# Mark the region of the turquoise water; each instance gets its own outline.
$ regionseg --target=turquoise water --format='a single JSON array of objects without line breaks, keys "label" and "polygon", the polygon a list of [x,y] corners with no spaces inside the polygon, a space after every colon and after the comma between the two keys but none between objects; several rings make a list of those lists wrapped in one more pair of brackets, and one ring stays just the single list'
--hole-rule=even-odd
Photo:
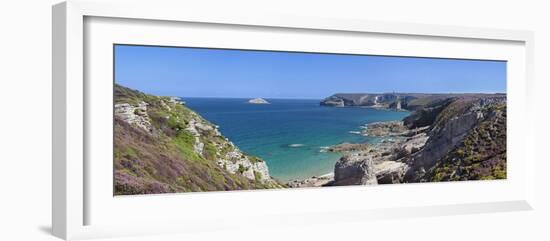
[{"label": "turquoise water", "polygon": [[360,131],[360,126],[371,122],[395,120],[400,120],[409,114],[408,112],[349,107],[345,108],[324,107],[319,105],[319,100],[266,99],[272,104],[266,105],[248,104],[246,99],[204,98],[182,98],[190,108],[194,110],[211,122],[220,126],[221,133],[227,137],[243,151],[261,158],[267,162],[270,174],[274,177],[284,181],[322,175],[333,171],[334,165],[341,155],[336,153],[320,152],[321,148],[345,142],[355,143],[370,142],[377,142],[375,138],[350,133],[350,131]]}]

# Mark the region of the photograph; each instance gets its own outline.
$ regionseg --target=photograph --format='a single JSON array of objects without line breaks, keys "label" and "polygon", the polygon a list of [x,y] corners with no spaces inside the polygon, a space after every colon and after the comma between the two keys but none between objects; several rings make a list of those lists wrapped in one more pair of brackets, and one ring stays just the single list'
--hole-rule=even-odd
[{"label": "photograph", "polygon": [[24,0],[3,2],[1,58],[2,150],[0,241],[108,240],[113,241],[332,241],[388,240],[425,241],[504,240],[549,241],[550,191],[546,174],[549,168],[550,111],[546,111],[550,87],[550,11],[548,1],[356,1],[236,0],[232,1],[116,0]]},{"label": "photograph", "polygon": [[342,53],[328,53],[113,44],[114,71],[113,78],[113,162],[114,196],[123,195],[322,187],[418,183],[507,179],[506,95],[507,77],[507,60],[434,58],[418,56],[389,56]]}]

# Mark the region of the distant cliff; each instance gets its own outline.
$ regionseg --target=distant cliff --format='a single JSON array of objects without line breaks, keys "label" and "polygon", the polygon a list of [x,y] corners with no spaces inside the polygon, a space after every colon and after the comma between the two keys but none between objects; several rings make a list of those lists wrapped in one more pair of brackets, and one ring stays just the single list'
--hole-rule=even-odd
[{"label": "distant cliff", "polygon": [[396,109],[403,109],[411,111],[422,109],[428,105],[447,100],[453,97],[476,96],[489,96],[486,94],[440,94],[418,93],[342,93],[338,93],[323,99],[319,104],[323,106],[343,107],[354,106],[361,106],[377,108]]},{"label": "distant cliff", "polygon": [[242,152],[217,130],[217,126],[210,123],[195,112],[186,107],[184,103],[177,98],[148,95],[119,85],[115,85],[114,147],[115,191],[116,195],[177,192],[275,188],[284,187],[279,183],[271,178],[266,163],[260,159]]}]

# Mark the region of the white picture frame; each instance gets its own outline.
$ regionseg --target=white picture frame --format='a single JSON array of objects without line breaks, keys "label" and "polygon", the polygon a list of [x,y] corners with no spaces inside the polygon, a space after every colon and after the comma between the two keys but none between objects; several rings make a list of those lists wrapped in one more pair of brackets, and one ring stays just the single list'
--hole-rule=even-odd
[{"label": "white picture frame", "polygon": [[[260,14],[240,15],[212,15],[205,11],[187,8],[183,2],[131,2],[117,1],[103,2],[72,0],[53,6],[53,166],[52,223],[54,235],[64,239],[77,239],[131,235],[198,231],[239,226],[225,221],[222,216],[230,215],[235,222],[253,225],[296,225],[303,222],[320,223],[327,215],[345,221],[522,210],[532,210],[534,194],[534,131],[528,121],[530,98],[533,68],[533,35],[530,31],[507,30],[340,19],[324,19]],[[262,42],[249,48],[286,50],[290,48],[308,51],[343,52],[372,54],[374,50],[354,49],[351,38],[376,37],[393,38],[401,47],[394,50],[380,45],[380,54],[395,55],[504,59],[512,63],[509,73],[510,115],[518,117],[509,121],[510,131],[509,136],[521,139],[509,142],[511,164],[508,168],[511,172],[509,180],[492,182],[443,183],[435,185],[387,185],[366,190],[364,187],[352,187],[309,189],[193,194],[153,195],[149,197],[114,198],[101,194],[101,186],[89,171],[93,169],[100,173],[112,171],[89,160],[94,144],[103,137],[89,139],[90,132],[106,112],[94,111],[113,102],[100,102],[95,96],[113,91],[90,79],[108,75],[110,65],[94,64],[106,61],[105,44],[123,43],[182,46],[181,38],[175,40],[174,35],[164,35],[166,25],[196,32],[199,37],[202,31],[240,32],[238,37],[227,36],[227,46],[214,42],[199,44],[205,39],[187,40],[186,46],[243,48],[246,39],[265,38],[273,31],[277,34],[294,34],[305,41],[315,38],[331,38],[320,42],[343,41],[345,37],[350,39],[348,50],[326,45],[306,46],[278,44]],[[326,203],[320,201],[314,206],[311,200],[325,200],[327,195],[335,197],[331,202],[354,198],[364,198],[366,193],[380,195],[394,195],[412,195],[419,192],[444,193],[446,197],[439,201],[416,199],[406,202],[391,202],[380,199],[372,201],[372,207],[361,206],[362,202],[350,201],[345,208],[326,208]],[[221,198],[237,204],[252,200],[258,209],[281,198],[304,201],[278,203],[281,207],[255,212],[249,211],[241,212],[227,211],[219,214],[199,212],[195,205],[215,205]],[[434,44],[428,49],[421,49],[404,54],[403,49],[418,40],[418,44]],[[157,207],[160,203],[163,208],[143,210],[141,216],[131,216],[132,209],[143,207]],[[177,205],[194,207],[192,211],[180,208],[190,216],[186,219],[178,217]],[[156,34],[145,36],[134,34],[146,28]],[[469,191],[472,197],[458,198],[450,192],[462,194]],[[250,220],[258,217],[269,217],[260,222]],[[98,70],[91,77],[88,68]],[[90,58],[90,49],[94,50],[94,57]],[[112,79],[105,79],[108,84],[112,84]],[[445,47],[457,48],[454,52]],[[515,133],[521,128],[521,136]],[[474,48],[478,53],[470,53]]]}]

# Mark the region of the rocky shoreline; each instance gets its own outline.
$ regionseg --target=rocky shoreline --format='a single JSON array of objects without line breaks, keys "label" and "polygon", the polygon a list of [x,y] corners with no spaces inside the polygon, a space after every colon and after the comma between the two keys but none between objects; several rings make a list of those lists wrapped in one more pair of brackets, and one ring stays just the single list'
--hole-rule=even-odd
[{"label": "rocky shoreline", "polygon": [[[381,140],[376,143],[344,143],[322,148],[320,152],[336,152],[342,155],[335,164],[333,171],[324,175],[283,183],[270,176],[267,164],[264,160],[243,152],[219,131],[217,126],[211,123],[189,108],[178,98],[149,95],[115,84],[114,125],[114,163],[115,195],[182,192],[311,187],[350,185],[370,185],[421,182],[506,179],[506,94],[405,95],[401,94],[367,96],[356,94],[343,95],[329,100],[336,101],[340,98],[344,106],[399,108],[410,110],[414,107],[410,115],[399,121],[376,122],[361,126],[361,131],[353,133]],[[293,148],[300,148],[303,144],[289,144]]]},{"label": "rocky shoreline", "polygon": [[399,121],[391,121],[387,122],[379,122],[368,124],[362,133],[364,136],[375,136],[384,138],[379,144],[360,143],[356,144],[344,143],[328,147],[326,150],[332,152],[338,152],[343,154],[342,158],[336,163],[334,172],[318,177],[313,177],[302,180],[294,180],[288,183],[288,187],[314,187],[327,186],[350,185],[367,185],[387,183],[400,183],[405,173],[405,164],[403,158],[416,152],[422,148],[428,139],[426,132],[427,128],[415,130],[409,130]]},{"label": "rocky shoreline", "polygon": [[[465,94],[448,96],[437,95],[434,99],[425,103],[401,121],[375,122],[361,127],[361,135],[383,138],[380,142],[374,145],[365,143],[356,144],[344,143],[325,148],[323,151],[338,152],[343,155],[336,163],[332,173],[318,177],[313,177],[302,180],[295,180],[288,183],[288,187],[312,187],[350,185],[368,185],[421,182],[491,179],[506,179],[506,96],[502,94]],[[348,103],[333,96],[324,100],[325,104],[331,103],[338,107],[353,105],[359,105],[357,101]],[[370,102],[360,103],[377,104],[378,98]],[[419,103],[410,98],[407,103]]]}]

